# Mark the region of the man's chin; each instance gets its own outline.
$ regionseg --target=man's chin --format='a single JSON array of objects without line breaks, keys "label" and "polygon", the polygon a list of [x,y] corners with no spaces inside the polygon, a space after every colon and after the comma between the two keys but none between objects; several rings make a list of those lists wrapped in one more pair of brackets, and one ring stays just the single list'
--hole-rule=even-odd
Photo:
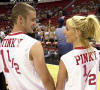
[{"label": "man's chin", "polygon": [[35,33],[34,32],[32,29],[31,31],[27,32],[31,34],[31,33]]}]

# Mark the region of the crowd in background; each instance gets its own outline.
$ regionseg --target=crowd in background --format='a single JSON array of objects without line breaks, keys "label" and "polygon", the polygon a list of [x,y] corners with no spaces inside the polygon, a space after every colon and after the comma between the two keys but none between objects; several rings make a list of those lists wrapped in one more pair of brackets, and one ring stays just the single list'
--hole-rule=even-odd
[{"label": "crowd in background", "polygon": [[[60,6],[56,6],[49,8],[44,6],[44,8],[40,8],[36,7],[37,15],[37,20],[36,18],[37,23],[37,27],[35,31],[34,29],[34,33],[31,35],[30,36],[34,37],[41,41],[45,50],[49,52],[46,53],[50,53],[48,49],[51,49],[51,47],[54,48],[50,51],[54,50],[56,52],[54,52],[56,56],[57,50],[57,38],[55,33],[57,26],[58,28],[58,23],[57,23],[59,18],[64,16],[65,20],[69,17],[76,14],[80,14],[84,15],[91,14],[91,13],[96,14],[97,12],[98,7],[97,6],[95,2],[93,2],[93,0],[89,3],[76,4],[72,4],[71,7],[72,9],[70,11],[64,10],[62,9],[65,9]],[[2,5],[1,7],[0,5],[0,9],[3,9],[3,11],[0,11],[1,15],[0,13],[0,40],[2,40],[9,32],[10,34],[13,25],[12,24],[10,14],[11,14],[11,10],[13,6],[14,5]],[[53,17],[53,21],[52,19]],[[3,13],[4,12],[6,13]]]}]

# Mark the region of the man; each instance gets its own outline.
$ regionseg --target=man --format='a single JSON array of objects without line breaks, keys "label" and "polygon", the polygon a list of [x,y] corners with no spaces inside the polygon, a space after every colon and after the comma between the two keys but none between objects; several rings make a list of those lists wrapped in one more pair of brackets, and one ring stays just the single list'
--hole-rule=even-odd
[{"label": "man", "polygon": [[9,90],[53,90],[55,89],[54,82],[46,66],[44,58],[44,54],[42,46],[40,42],[35,39],[32,38],[25,34],[28,33],[33,33],[33,30],[36,24],[36,12],[34,8],[28,4],[24,3],[17,3],[12,10],[12,19],[14,24],[12,32],[8,35],[5,38],[2,42],[1,44],[0,51],[1,54],[0,59],[2,59],[4,65],[3,66],[4,70],[3,70],[7,81],[8,83]]},{"label": "man", "polygon": [[[0,90],[7,90],[6,86],[8,86],[6,84],[5,77],[2,71],[2,67],[1,60],[0,61]],[[4,32],[5,28],[4,30],[4,27],[2,27],[0,33],[0,43],[1,43],[5,36],[6,36]]]}]

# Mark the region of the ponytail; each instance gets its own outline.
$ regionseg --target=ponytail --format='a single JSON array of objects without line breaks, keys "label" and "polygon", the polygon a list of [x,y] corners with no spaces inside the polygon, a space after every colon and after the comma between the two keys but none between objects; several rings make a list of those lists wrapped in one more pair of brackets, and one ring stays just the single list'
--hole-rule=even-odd
[{"label": "ponytail", "polygon": [[89,37],[95,38],[94,39],[98,42],[100,42],[100,25],[98,20],[96,16],[94,15],[88,15],[86,19],[88,23],[88,33]]}]

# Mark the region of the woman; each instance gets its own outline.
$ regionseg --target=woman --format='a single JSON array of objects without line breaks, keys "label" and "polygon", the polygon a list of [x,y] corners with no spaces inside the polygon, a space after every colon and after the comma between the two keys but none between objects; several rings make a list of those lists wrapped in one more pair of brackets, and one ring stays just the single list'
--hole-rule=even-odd
[{"label": "woman", "polygon": [[99,51],[92,47],[92,46],[89,41],[90,38],[93,38],[99,42],[98,35],[100,35],[100,29],[99,22],[96,17],[97,16],[91,15],[86,16],[88,17],[82,16],[74,16],[71,18],[67,19],[66,23],[66,27],[67,27],[65,31],[65,35],[67,36],[67,42],[72,43],[74,49],[61,57],[59,68],[58,77],[57,81],[56,90],[97,90],[97,77],[99,69],[98,67],[99,65]]},{"label": "woman", "polygon": [[58,20],[58,27],[56,28],[56,32],[55,32],[57,39],[58,44],[57,44],[59,56],[59,58],[63,55],[67,53],[73,49],[73,47],[71,43],[66,42],[66,38],[64,34],[65,28],[66,28],[64,24],[65,20],[64,22],[64,19],[60,18]]}]

